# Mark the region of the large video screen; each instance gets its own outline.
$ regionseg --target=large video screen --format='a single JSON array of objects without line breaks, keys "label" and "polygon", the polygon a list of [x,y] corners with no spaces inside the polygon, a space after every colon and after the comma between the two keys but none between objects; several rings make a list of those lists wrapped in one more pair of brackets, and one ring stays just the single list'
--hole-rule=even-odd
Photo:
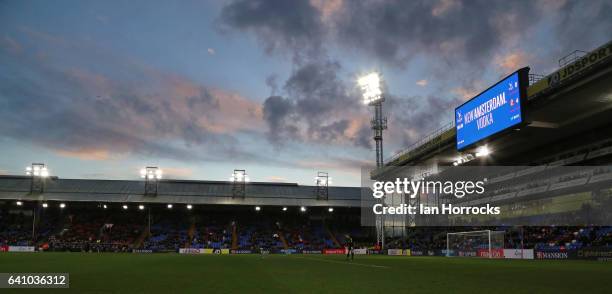
[{"label": "large video screen", "polygon": [[457,149],[460,150],[470,146],[494,134],[516,125],[522,122],[521,106],[523,93],[519,71],[511,75],[462,105],[455,109],[456,135],[456,139]]}]

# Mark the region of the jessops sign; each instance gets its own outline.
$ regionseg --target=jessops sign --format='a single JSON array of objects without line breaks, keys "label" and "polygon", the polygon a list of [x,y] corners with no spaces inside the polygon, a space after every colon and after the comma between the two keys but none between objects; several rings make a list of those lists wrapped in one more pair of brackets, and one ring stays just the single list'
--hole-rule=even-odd
[{"label": "jessops sign", "polygon": [[523,68],[512,74],[462,105],[455,109],[456,137],[457,149],[460,150],[501,131],[521,123],[523,120],[521,106],[526,93],[526,89],[528,82],[528,72],[529,68]]}]

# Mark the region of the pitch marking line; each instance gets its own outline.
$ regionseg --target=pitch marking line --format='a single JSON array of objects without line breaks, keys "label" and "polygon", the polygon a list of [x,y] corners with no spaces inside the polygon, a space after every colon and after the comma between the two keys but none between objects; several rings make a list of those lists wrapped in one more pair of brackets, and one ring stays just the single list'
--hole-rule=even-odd
[{"label": "pitch marking line", "polygon": [[305,257],[295,256],[292,257],[301,259],[310,260],[314,260],[324,262],[341,264],[348,265],[363,266],[367,267],[382,268],[391,268],[387,266],[369,264],[357,263],[355,263],[351,261],[342,262],[342,261],[331,260],[316,258],[308,257],[310,258]]}]

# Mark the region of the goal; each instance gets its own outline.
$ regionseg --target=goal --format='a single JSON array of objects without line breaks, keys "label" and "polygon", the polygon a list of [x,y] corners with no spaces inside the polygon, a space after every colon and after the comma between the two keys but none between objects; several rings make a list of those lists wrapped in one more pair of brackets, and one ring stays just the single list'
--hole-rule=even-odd
[{"label": "goal", "polygon": [[446,256],[449,257],[455,256],[464,257],[483,257],[488,258],[503,257],[504,239],[504,231],[480,230],[482,231],[472,231],[447,233],[447,245]]}]

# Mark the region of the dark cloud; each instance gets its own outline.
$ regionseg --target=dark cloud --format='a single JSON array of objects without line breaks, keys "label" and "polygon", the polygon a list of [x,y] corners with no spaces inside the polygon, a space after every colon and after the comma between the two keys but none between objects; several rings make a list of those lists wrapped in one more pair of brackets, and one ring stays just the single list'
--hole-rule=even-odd
[{"label": "dark cloud", "polygon": [[294,112],[295,106],[293,102],[280,96],[270,96],[265,101],[263,107],[263,113],[269,129],[268,136],[271,141],[277,144],[281,144],[288,138],[297,138],[298,128],[293,123]]},{"label": "dark cloud", "polygon": [[524,32],[534,23],[538,21],[539,10],[535,6],[534,1],[436,1],[346,1],[345,6],[339,14],[336,23],[338,41],[345,46],[364,52],[392,65],[405,66],[416,54],[423,54],[431,57],[430,61],[443,61],[445,65],[480,64],[488,62],[504,40]]},{"label": "dark cloud", "polygon": [[231,2],[222,9],[219,19],[220,27],[223,31],[230,29],[256,33],[257,38],[264,44],[266,52],[270,53],[280,50],[290,50],[296,60],[319,54],[326,31],[321,19],[320,12],[311,5],[309,0],[297,0],[293,1],[277,0],[239,0]]},{"label": "dark cloud", "polygon": [[568,1],[562,6],[557,9],[545,6],[544,9],[550,9],[552,13],[556,14],[555,32],[564,53],[568,53],[574,50],[589,50],[601,45],[602,40],[608,40],[612,39],[612,2],[607,0],[593,0],[589,1]]},{"label": "dark cloud", "polygon": [[337,62],[309,62],[297,68],[285,83],[283,89],[287,96],[269,96],[264,103],[263,112],[270,131],[269,138],[276,143],[281,143],[285,140],[299,140],[332,143],[349,143],[361,147],[370,147],[362,126],[365,121],[366,109],[359,103],[360,98],[353,87],[347,86],[339,76],[341,68]]},{"label": "dark cloud", "polygon": [[278,91],[279,88],[278,83],[278,77],[276,74],[272,74],[267,77],[265,81],[267,86],[269,87],[271,91],[271,95],[276,95]]}]

